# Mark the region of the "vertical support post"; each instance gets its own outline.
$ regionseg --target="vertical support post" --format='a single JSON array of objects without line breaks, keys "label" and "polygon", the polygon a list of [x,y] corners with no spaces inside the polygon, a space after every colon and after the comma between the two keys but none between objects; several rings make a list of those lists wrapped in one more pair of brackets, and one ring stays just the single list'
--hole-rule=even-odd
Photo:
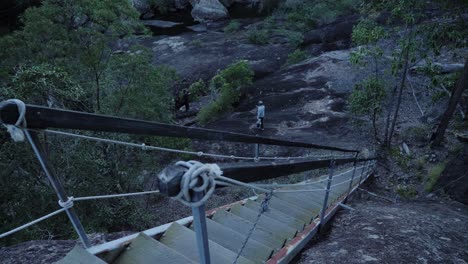
[{"label": "vertical support post", "polygon": [[[60,201],[60,202],[64,203],[68,201],[68,197],[60,181],[52,171],[51,167],[46,158],[45,153],[43,147],[41,147],[39,139],[36,132],[29,132],[28,130],[24,130],[24,133],[32,148],[39,161],[41,166],[54,189]],[[74,209],[72,207],[65,210],[71,222],[81,241],[86,249],[92,246],[79,219]]]},{"label": "vertical support post", "polygon": [[351,190],[352,189],[355,175],[356,172],[357,160],[359,153],[356,153],[355,158],[353,165],[353,170],[351,179],[348,190],[346,197],[344,201],[344,203],[346,203],[350,194]]},{"label": "vertical support post", "polygon": [[259,151],[260,153],[259,148],[259,144],[255,144],[254,147],[254,154],[255,160],[258,160],[259,158]]},{"label": "vertical support post", "polygon": [[[198,207],[192,207],[193,220],[196,237],[197,245],[200,259],[200,263],[205,264],[210,264],[211,262],[209,248],[207,228],[206,221],[205,206],[204,204]],[[196,192],[193,197],[193,202],[199,201],[203,196],[203,194],[199,192]]]},{"label": "vertical support post", "polygon": [[335,161],[333,159],[330,163],[330,170],[328,178],[327,183],[323,205],[321,212],[320,219],[320,224],[321,228],[324,224],[325,216],[326,213],[329,196],[331,186],[334,170]]}]

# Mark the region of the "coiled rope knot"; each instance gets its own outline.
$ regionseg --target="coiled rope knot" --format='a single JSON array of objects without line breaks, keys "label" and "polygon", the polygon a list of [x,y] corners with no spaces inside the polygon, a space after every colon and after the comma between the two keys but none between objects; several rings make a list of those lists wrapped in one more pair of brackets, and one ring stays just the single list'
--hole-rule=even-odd
[{"label": "coiled rope knot", "polygon": [[58,203],[61,207],[65,209],[69,209],[73,207],[74,205],[74,197],[72,196],[73,197],[68,197],[68,200],[66,201],[59,200]]},{"label": "coiled rope knot", "polygon": [[[25,140],[25,136],[23,130],[27,126],[25,117],[26,113],[26,106],[23,101],[22,101],[18,99],[10,99],[5,102],[6,103],[13,103],[17,105],[19,115],[17,120],[15,124],[13,125],[7,124],[3,124],[6,128],[8,132],[11,136],[14,142],[22,142]],[[4,123],[3,122],[0,115],[0,123]]]},{"label": "coiled rope knot", "polygon": [[[180,161],[175,164],[181,166],[187,168],[187,170],[182,177],[180,185],[180,192],[175,198],[184,204],[191,207],[198,207],[203,205],[210,198],[214,191],[216,186],[216,178],[222,175],[222,172],[219,166],[215,164],[204,164],[197,161],[190,161],[186,162]],[[196,201],[192,197],[194,193],[201,193],[203,196]]]}]

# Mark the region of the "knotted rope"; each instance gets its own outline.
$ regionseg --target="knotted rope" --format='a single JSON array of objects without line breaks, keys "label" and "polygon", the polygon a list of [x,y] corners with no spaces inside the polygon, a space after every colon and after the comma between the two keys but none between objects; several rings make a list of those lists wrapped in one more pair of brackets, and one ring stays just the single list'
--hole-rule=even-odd
[{"label": "knotted rope", "polygon": [[26,110],[26,106],[23,101],[22,101],[18,99],[10,99],[5,102],[8,103],[13,103],[17,105],[19,115],[17,120],[15,124],[13,125],[3,123],[0,115],[0,123],[2,123],[15,142],[22,142],[25,140],[25,136],[23,130],[23,129],[27,127],[26,118],[25,120]]},{"label": "knotted rope", "polygon": [[72,196],[73,197],[68,197],[68,200],[66,201],[59,200],[58,203],[61,207],[65,209],[69,209],[73,207],[74,205],[74,197]]},{"label": "knotted rope", "polygon": [[[222,172],[219,166],[215,164],[205,164],[195,161],[190,161],[186,162],[180,161],[175,164],[181,166],[187,168],[187,170],[182,177],[180,185],[180,193],[174,198],[186,205],[192,207],[198,207],[204,204],[210,198],[214,191],[216,186],[216,179],[222,175]],[[195,192],[203,194],[203,197],[197,201],[194,201],[192,195]]]}]

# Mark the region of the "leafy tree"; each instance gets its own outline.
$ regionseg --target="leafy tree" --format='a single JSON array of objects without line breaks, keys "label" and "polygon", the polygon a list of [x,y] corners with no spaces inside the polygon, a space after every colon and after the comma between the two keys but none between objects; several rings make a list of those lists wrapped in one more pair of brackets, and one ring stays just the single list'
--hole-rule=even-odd
[{"label": "leafy tree", "polygon": [[370,77],[357,84],[352,93],[349,100],[351,107],[351,112],[352,112],[358,115],[365,115],[370,117],[372,121],[372,125],[374,130],[374,139],[378,142],[382,142],[379,138],[379,132],[377,126],[377,122],[378,116],[382,113],[383,109],[382,104],[386,98],[386,94],[384,86],[382,80],[374,77]]},{"label": "leafy tree", "polygon": [[[165,67],[156,67],[151,64],[151,56],[140,48],[125,54],[112,54],[111,45],[119,39],[127,37],[139,28],[138,15],[126,0],[44,0],[40,6],[27,9],[21,19],[23,25],[22,29],[0,38],[0,99],[18,97],[29,103],[43,104],[89,111],[95,111],[157,121],[170,122],[172,117],[170,109],[172,99],[169,90],[175,77],[174,71]],[[162,160],[174,158],[174,155],[141,155],[142,151],[47,135],[46,140],[50,160],[69,195],[82,196],[139,191],[143,189],[151,175],[143,171],[155,171]],[[43,215],[58,208],[56,196],[28,146],[24,144],[11,142],[3,129],[0,133],[0,199],[5,202],[0,205],[0,233]],[[108,232],[133,229],[140,230],[149,226],[149,216],[141,204],[131,199],[116,199],[103,201],[77,203],[76,208],[79,216],[86,219],[83,223],[89,232]],[[0,242],[9,244],[29,239],[71,238],[75,236],[66,215],[60,215]],[[189,141],[122,135],[112,135],[106,137],[126,141],[136,141],[168,147],[187,148]]]},{"label": "leafy tree", "polygon": [[109,73],[105,81],[104,102],[104,106],[102,112],[109,114],[121,116],[127,116],[142,119],[170,122],[172,118],[171,112],[172,106],[172,97],[169,89],[172,83],[177,77],[175,71],[166,67],[156,67],[151,64],[151,56],[148,51],[140,47],[130,54],[121,54],[112,56],[110,62]]},{"label": "leafy tree", "polygon": [[[0,62],[2,70],[0,77],[5,77],[14,72],[17,65],[36,65],[45,63],[60,67],[76,80],[84,87],[89,87],[94,84],[95,102],[88,102],[99,110],[100,106],[101,81],[108,65],[111,51],[108,44],[123,36],[131,34],[142,26],[137,22],[138,14],[126,0],[83,0],[79,1],[65,0],[46,0],[38,7],[32,7],[26,10],[21,19],[24,26],[21,30],[0,39],[0,47],[5,49],[0,50],[0,55],[5,59]],[[2,82],[8,84],[8,78],[3,78]],[[87,93],[94,93],[89,89]]]},{"label": "leafy tree", "polygon": [[[384,130],[384,146],[390,146],[398,118],[403,93],[407,84],[407,78],[408,69],[422,60],[426,60],[427,65],[431,64],[431,54],[438,55],[442,47],[461,48],[467,46],[466,37],[468,32],[465,20],[460,16],[467,7],[463,2],[449,1],[431,2],[431,4],[439,8],[446,16],[442,19],[432,19],[427,11],[427,2],[418,0],[404,1],[395,0],[389,1],[380,1],[376,0],[364,2],[362,10],[366,17],[353,30],[353,41],[359,45],[368,45],[360,48],[351,57],[352,62],[360,63],[364,57],[364,63],[374,60],[375,77],[379,79],[378,60],[383,57],[382,49],[378,47],[379,40],[383,39],[387,36],[399,37],[398,46],[392,55],[391,63],[392,67],[391,72],[394,78],[398,79],[394,86],[393,91],[389,93],[389,99],[386,104],[386,122]],[[449,106],[444,115],[441,123],[437,131],[433,136],[434,144],[440,144],[454,110],[460,99],[464,89],[467,85],[463,74],[452,94]],[[388,16],[388,24],[393,27],[386,29],[391,33],[385,33],[382,27],[376,24],[372,19],[385,12]],[[441,78],[435,77],[433,71],[432,76],[433,83]]]},{"label": "leafy tree", "polygon": [[80,85],[74,82],[67,73],[62,70],[62,69],[45,64],[41,64],[41,65],[28,67],[24,66],[20,66],[13,77],[9,93],[20,99],[26,100],[31,103],[40,104],[46,104],[51,105],[55,102],[63,103],[70,102],[78,102],[84,94],[84,91]]},{"label": "leafy tree", "polygon": [[234,105],[239,102],[241,95],[241,89],[246,86],[251,84],[253,79],[254,74],[246,61],[241,61],[231,65],[212,78],[210,86],[213,94],[217,94],[217,98],[207,106],[203,107],[197,115],[197,119],[200,123],[205,124],[217,118],[223,114],[232,111]]}]

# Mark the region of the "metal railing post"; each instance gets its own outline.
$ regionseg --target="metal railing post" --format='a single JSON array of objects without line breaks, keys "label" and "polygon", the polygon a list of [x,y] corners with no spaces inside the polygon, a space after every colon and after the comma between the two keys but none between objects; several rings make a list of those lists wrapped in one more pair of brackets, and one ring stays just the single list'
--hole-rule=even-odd
[{"label": "metal railing post", "polygon": [[[39,139],[36,132],[29,132],[28,130],[24,130],[24,133],[33,150],[39,161],[41,166],[54,189],[61,203],[66,203],[69,199],[61,183],[58,178],[54,175],[46,157],[43,147],[41,147]],[[71,222],[81,241],[86,248],[91,247],[91,244],[79,219],[74,209],[75,208],[70,207],[65,210]]]},{"label": "metal railing post", "polygon": [[354,160],[353,167],[354,167],[353,170],[351,179],[348,190],[346,197],[344,201],[344,203],[346,203],[350,194],[353,184],[356,170],[357,165],[357,161],[358,155],[360,153],[356,153],[355,158],[355,162]]},{"label": "metal railing post", "polygon": [[322,226],[324,225],[325,215],[326,213],[329,196],[330,190],[331,185],[334,171],[334,167],[335,163],[333,159],[330,163],[330,170],[327,182],[327,186],[325,191],[325,195],[323,205],[321,212],[320,219],[320,226]]},{"label": "metal railing post", "polygon": [[[200,259],[200,263],[206,264],[210,264],[211,262],[209,248],[207,228],[205,210],[205,206],[204,204],[198,207],[192,207],[193,220],[196,237],[197,245],[199,253]],[[193,197],[193,202],[197,202],[203,197],[203,193],[196,192]]]}]

